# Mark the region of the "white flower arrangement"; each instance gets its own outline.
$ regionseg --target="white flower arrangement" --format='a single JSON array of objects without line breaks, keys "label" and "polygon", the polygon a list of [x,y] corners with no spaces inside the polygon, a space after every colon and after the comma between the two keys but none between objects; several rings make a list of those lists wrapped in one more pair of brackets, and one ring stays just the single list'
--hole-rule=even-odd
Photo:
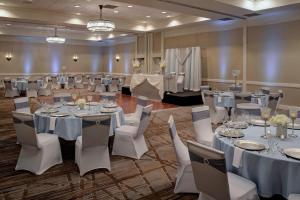
[{"label": "white flower arrangement", "polygon": [[270,119],[270,123],[274,125],[281,126],[287,126],[287,125],[290,121],[290,119],[285,115],[283,114],[279,114],[274,116]]},{"label": "white flower arrangement", "polygon": [[81,98],[77,100],[77,104],[81,110],[82,109],[83,109],[86,103],[86,100],[83,98]]},{"label": "white flower arrangement", "polygon": [[166,68],[166,64],[165,60],[162,60],[160,63],[160,68],[162,69]]},{"label": "white flower arrangement", "polygon": [[138,60],[134,60],[133,63],[133,67],[135,68],[139,68],[140,66],[140,62]]}]

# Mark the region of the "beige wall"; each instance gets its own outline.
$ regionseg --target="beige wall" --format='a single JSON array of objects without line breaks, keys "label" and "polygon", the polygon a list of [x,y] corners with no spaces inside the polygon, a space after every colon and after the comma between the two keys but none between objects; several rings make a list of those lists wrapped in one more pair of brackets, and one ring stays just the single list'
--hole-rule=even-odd
[{"label": "beige wall", "polygon": [[218,32],[214,32],[200,33],[196,34],[165,38],[165,48],[177,48],[195,46],[200,46],[202,49],[202,74],[203,78],[220,79],[232,79],[231,70],[234,69],[240,69],[242,73],[242,29],[237,29],[235,30],[226,31]]},{"label": "beige wall", "polygon": [[[135,46],[134,43],[127,43],[125,44],[120,44],[113,46],[111,46],[103,47],[103,55],[102,70],[103,72],[122,73],[132,73],[132,61],[134,57],[134,50]],[[117,54],[121,57],[118,63],[115,58]]]},{"label": "beige wall", "polygon": [[[248,27],[247,56],[247,81],[267,82],[276,83],[289,83],[294,87],[285,87],[283,86],[271,87],[272,90],[283,89],[285,96],[282,104],[295,105],[300,106],[300,89],[293,85],[300,83],[300,21],[293,21],[276,24]],[[165,48],[176,48],[192,46],[199,46],[203,48],[202,59],[202,73],[203,78],[232,80],[231,69],[240,69],[242,75],[242,62],[243,56],[242,52],[243,44],[243,34],[242,29],[234,29],[234,30],[215,32],[208,32],[170,37],[165,39]],[[227,84],[213,82],[209,82],[214,88],[225,89]],[[254,90],[263,86],[248,84],[248,90]]]}]

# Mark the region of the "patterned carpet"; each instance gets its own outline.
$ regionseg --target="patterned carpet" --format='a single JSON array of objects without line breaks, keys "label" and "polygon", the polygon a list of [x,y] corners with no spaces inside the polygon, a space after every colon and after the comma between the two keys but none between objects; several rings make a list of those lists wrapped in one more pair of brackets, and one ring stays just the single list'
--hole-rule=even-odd
[{"label": "patterned carpet", "polygon": [[111,172],[104,170],[95,170],[88,173],[82,177],[79,176],[78,168],[72,159],[64,160],[63,164],[52,167],[42,175],[38,176],[26,171],[14,171],[20,148],[16,143],[16,139],[10,112],[13,108],[13,104],[11,100],[2,98],[0,101],[0,172],[0,199],[113,199],[117,200],[128,199],[197,199],[197,195],[185,194],[175,195],[173,191],[177,166],[175,154],[173,149],[168,131],[167,122],[169,115],[173,114],[178,127],[179,134],[184,141],[193,138],[193,133],[190,113],[192,108],[186,107],[155,111],[152,116],[150,125],[145,134],[149,150],[140,160],[136,160],[119,156],[111,156],[111,164],[112,168]]}]

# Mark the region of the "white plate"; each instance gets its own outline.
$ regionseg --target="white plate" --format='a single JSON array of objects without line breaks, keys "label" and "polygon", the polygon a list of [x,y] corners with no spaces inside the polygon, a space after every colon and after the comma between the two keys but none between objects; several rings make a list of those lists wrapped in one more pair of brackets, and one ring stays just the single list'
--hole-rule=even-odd
[{"label": "white plate", "polygon": [[97,102],[89,102],[91,103],[87,103],[87,105],[93,106],[97,106],[101,103]]},{"label": "white plate", "polygon": [[283,152],[284,154],[290,157],[300,160],[300,148],[286,148],[288,149],[284,149]]},{"label": "white plate", "polygon": [[[294,125],[294,129],[296,130],[300,130],[300,124],[296,123]],[[293,128],[292,123],[289,123],[288,126],[289,129],[292,129]]]},{"label": "white plate", "polygon": [[53,117],[65,117],[70,115],[67,113],[54,113],[50,115]]},{"label": "white plate", "polygon": [[239,140],[235,141],[234,145],[238,147],[246,150],[255,151],[260,151],[265,149],[265,145],[257,142],[256,141],[248,140]]},{"label": "white plate", "polygon": [[232,129],[232,130],[221,131],[218,133],[220,136],[232,138],[239,138],[244,137],[244,135],[241,131]]},{"label": "white plate", "polygon": [[55,109],[47,109],[40,112],[43,113],[56,113],[59,111]]},{"label": "white plate", "polygon": [[118,106],[115,104],[107,104],[102,106],[105,108],[116,108]]},{"label": "white plate", "polygon": [[103,113],[113,113],[117,111],[115,108],[102,108],[101,111]]},{"label": "white plate", "polygon": [[66,105],[71,106],[76,106],[77,104],[73,102],[67,102]]},{"label": "white plate", "polygon": [[[256,126],[265,126],[265,121],[264,120],[256,119],[251,119],[250,123]],[[270,124],[267,120],[267,126],[270,126]]]},{"label": "white plate", "polygon": [[246,122],[233,122],[231,121],[226,123],[227,127],[231,128],[240,129],[244,129],[248,128],[248,123]]}]

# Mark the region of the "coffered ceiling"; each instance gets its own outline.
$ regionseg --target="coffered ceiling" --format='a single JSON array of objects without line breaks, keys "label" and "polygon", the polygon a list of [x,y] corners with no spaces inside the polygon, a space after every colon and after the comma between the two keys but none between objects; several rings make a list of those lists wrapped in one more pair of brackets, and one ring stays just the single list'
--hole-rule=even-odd
[{"label": "coffered ceiling", "polygon": [[[58,27],[58,35],[66,37],[67,40],[82,41],[116,40],[116,38],[121,41],[131,37],[137,33],[151,31],[160,30],[182,26],[193,25],[226,18],[237,20],[248,19],[246,15],[255,12],[262,14],[269,13],[282,8],[291,8],[299,6],[300,0],[199,0],[0,0],[0,34],[5,36],[36,37],[42,38],[54,34],[54,27]],[[91,33],[86,28],[86,23],[91,19],[97,19],[99,16],[99,4],[107,5],[113,8],[104,8],[103,13],[103,17],[115,22],[117,29],[111,33]]]}]

